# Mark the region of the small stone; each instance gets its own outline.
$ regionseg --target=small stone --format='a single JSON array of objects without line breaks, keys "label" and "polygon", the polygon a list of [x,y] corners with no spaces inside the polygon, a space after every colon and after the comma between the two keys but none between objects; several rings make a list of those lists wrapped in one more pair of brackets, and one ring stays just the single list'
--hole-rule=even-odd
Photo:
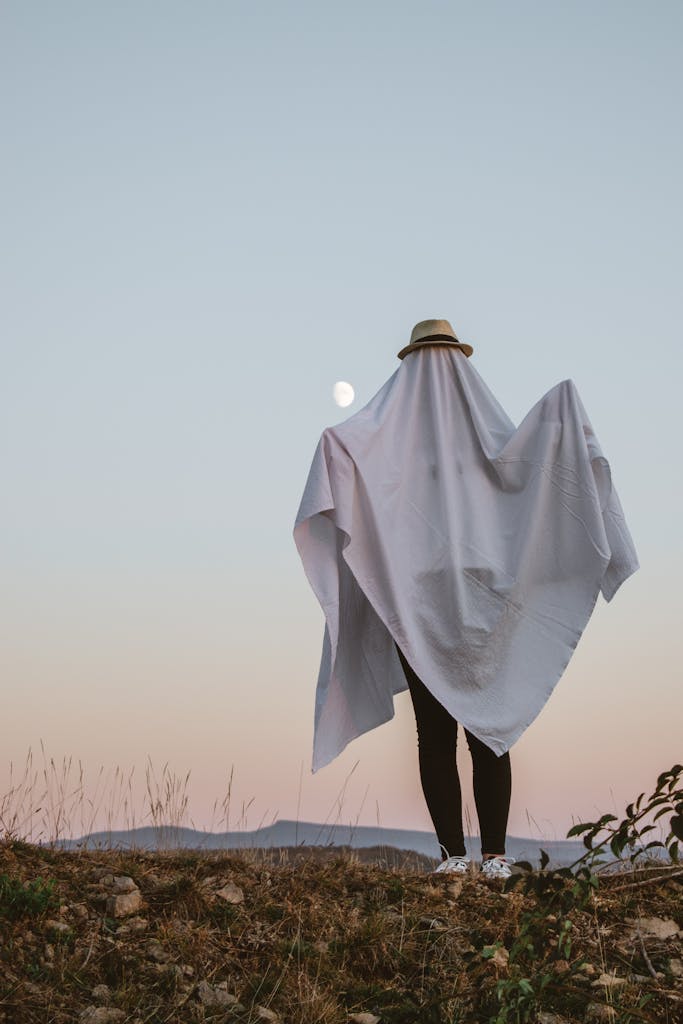
[{"label": "small stone", "polygon": [[626,978],[611,974],[605,973],[601,973],[597,980],[592,982],[592,987],[598,987],[602,985],[609,986],[611,987],[626,984]]},{"label": "small stone", "polygon": [[92,988],[91,995],[93,999],[100,1003],[107,1003],[111,998],[111,991],[109,986],[103,983],[101,983]]},{"label": "small stone", "polygon": [[126,894],[111,896],[107,899],[106,909],[107,915],[114,918],[123,917],[133,913],[142,907],[142,897],[140,891],[136,890]]},{"label": "small stone", "polygon": [[129,876],[114,876],[113,883],[113,890],[115,894],[126,894],[138,890],[138,887],[134,880]]},{"label": "small stone", "polygon": [[665,919],[657,917],[641,917],[636,919],[632,918],[627,919],[628,923],[633,925],[631,935],[637,935],[638,927],[643,936],[649,935],[659,939],[666,939],[678,935],[679,929],[675,921],[670,918]]},{"label": "small stone", "polygon": [[171,955],[162,946],[159,941],[155,939],[151,939],[148,943],[146,949],[146,953],[148,957],[154,960],[158,963],[165,963],[169,961]]},{"label": "small stone", "polygon": [[683,977],[683,961],[679,958],[669,958],[669,970],[675,977],[679,978]]},{"label": "small stone", "polygon": [[266,1007],[257,1004],[256,1009],[256,1016],[260,1019],[273,1022],[279,1022],[281,1019],[279,1015],[275,1012]]},{"label": "small stone", "polygon": [[126,925],[130,932],[135,933],[146,931],[149,926],[149,920],[140,916],[136,916],[128,919]]},{"label": "small stone", "polygon": [[611,1006],[595,1003],[589,1003],[585,1012],[585,1021],[596,1022],[613,1022],[617,1020],[616,1010]]},{"label": "small stone", "polygon": [[216,985],[212,985],[203,978],[198,985],[197,992],[199,1000],[207,1007],[230,1007],[240,1012],[244,1009],[239,1002],[237,997],[227,992],[227,982],[221,982]]},{"label": "small stone", "polygon": [[61,934],[71,931],[69,925],[65,922],[52,919],[45,920],[45,928]]},{"label": "small stone", "polygon": [[497,967],[507,967],[509,960],[509,952],[506,948],[501,946],[496,948],[494,955],[490,958],[490,962],[494,964]]},{"label": "small stone", "polygon": [[231,904],[236,904],[241,903],[244,899],[244,895],[242,890],[238,886],[231,882],[229,882],[216,892],[216,897],[220,898]]},{"label": "small stone", "polygon": [[117,1024],[125,1019],[126,1015],[122,1009],[101,1006],[97,1007],[91,1006],[82,1011],[79,1017],[79,1024]]},{"label": "small stone", "polygon": [[76,916],[81,919],[86,919],[88,916],[88,911],[87,906],[83,903],[75,903],[71,905],[71,909]]}]

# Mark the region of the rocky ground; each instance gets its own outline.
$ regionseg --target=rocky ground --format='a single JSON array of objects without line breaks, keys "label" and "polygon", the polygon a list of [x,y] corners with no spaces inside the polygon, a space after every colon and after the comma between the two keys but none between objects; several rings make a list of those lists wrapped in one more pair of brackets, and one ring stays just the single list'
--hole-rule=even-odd
[{"label": "rocky ground", "polygon": [[[427,876],[436,863],[411,852],[338,848],[158,853],[57,851],[10,840],[0,844],[0,1023],[5,1024],[141,1024],[204,1021],[267,1021],[300,1024],[400,1024],[495,1020],[497,983],[519,971],[507,955],[523,916],[536,897],[510,890],[474,871],[467,876]],[[589,910],[571,911],[572,945],[569,961],[550,946],[539,951],[537,969],[554,979],[530,1020],[551,1024],[591,1021],[683,1023],[682,872],[660,866],[603,878]],[[582,958],[587,961],[576,974],[569,967]]]}]

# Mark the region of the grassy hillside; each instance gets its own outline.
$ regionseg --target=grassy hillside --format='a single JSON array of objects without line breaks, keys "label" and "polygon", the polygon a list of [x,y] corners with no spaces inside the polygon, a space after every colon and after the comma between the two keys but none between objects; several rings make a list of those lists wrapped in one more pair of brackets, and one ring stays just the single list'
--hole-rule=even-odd
[{"label": "grassy hillside", "polygon": [[[47,807],[60,827],[73,794],[61,785],[57,801],[47,790],[34,812],[33,783],[12,790],[0,805],[0,1024],[175,1024],[272,1021],[287,1024],[574,1024],[580,1022],[683,1024],[683,872],[678,846],[683,837],[682,764],[660,774],[653,792],[630,803],[621,822],[612,814],[570,828],[567,840],[579,836],[585,853],[568,867],[551,867],[545,849],[536,863],[520,861],[509,879],[484,879],[475,863],[467,876],[429,874],[436,862],[408,850],[332,848],[146,851],[139,849],[67,850],[58,846],[54,835],[47,844],[28,842],[18,822],[31,823],[38,810]],[[153,824],[178,822],[173,789],[164,802],[152,800]],[[650,838],[656,822],[670,826],[663,842]]]},{"label": "grassy hillside", "polygon": [[[651,864],[603,877],[585,908],[569,910],[562,920],[571,923],[571,950],[557,938],[558,914],[547,914],[547,896],[521,891],[522,878],[486,881],[477,871],[466,877],[425,874],[360,862],[354,850],[279,857],[276,850],[221,853],[64,852],[9,839],[0,844],[0,1022],[104,1023],[115,1022],[276,1021],[306,1024],[519,1020],[560,1021],[683,1021],[681,868]],[[501,1018],[497,984],[517,977],[521,961],[509,955],[523,923],[540,909],[544,915],[545,948],[539,949],[530,981],[547,973],[550,979],[529,1008]],[[562,887],[569,892],[573,881],[565,876]],[[534,879],[551,878],[536,868]]]}]

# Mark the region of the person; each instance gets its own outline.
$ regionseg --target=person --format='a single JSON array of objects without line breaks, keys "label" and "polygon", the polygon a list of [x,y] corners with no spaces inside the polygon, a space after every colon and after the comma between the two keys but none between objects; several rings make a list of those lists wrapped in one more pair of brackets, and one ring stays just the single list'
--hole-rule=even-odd
[{"label": "person", "polygon": [[470,361],[473,346],[458,339],[448,320],[420,320],[398,354],[400,366],[361,410],[323,431],[314,454],[292,533],[303,567],[323,611],[325,625],[315,701],[312,772],[332,762],[353,739],[393,718],[395,695],[409,688],[416,720],[421,783],[442,855],[436,872],[469,871],[461,818],[461,793],[455,754],[460,723],[472,756],[474,792],[481,835],[483,874],[507,878],[515,861],[504,852],[511,791],[510,748],[540,713],[568,664],[601,593],[607,602],[640,566],[610,470],[573,380],[566,378],[543,395],[516,427]]},{"label": "person", "polygon": [[[422,682],[409,664],[399,646],[394,643],[409,687],[416,722],[421,785],[441,850],[442,861],[435,873],[443,871],[461,873],[469,871],[471,862],[466,850],[462,820],[462,797],[456,758],[458,723]],[[505,856],[505,842],[511,795],[511,763],[509,750],[499,756],[465,728],[464,732],[472,759],[474,797],[480,827],[482,862],[482,873],[488,877],[509,877],[514,858]]]}]

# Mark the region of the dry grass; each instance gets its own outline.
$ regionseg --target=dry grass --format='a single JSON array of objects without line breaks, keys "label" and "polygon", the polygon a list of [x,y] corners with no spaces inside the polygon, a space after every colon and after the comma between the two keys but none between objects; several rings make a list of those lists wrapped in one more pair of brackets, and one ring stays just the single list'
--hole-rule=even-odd
[{"label": "dry grass", "polygon": [[[534,908],[535,897],[480,877],[426,876],[427,864],[395,853],[393,864],[361,863],[361,852],[343,848],[219,851],[59,850],[21,834],[22,823],[30,827],[36,814],[29,800],[35,793],[30,779],[0,802],[0,1014],[2,1024],[52,1024],[113,1022],[280,1021],[290,1024],[343,1024],[361,1013],[360,1022],[439,1024],[497,1020],[496,982],[509,974],[506,953],[518,933],[519,917]],[[658,939],[647,931],[647,918],[659,918],[683,928],[680,874],[652,862],[636,870],[606,875],[588,910],[572,912],[572,962],[585,959],[588,964],[563,987],[570,964],[551,949],[543,950],[541,967],[558,979],[544,1006],[547,1022],[592,1020],[682,1022],[681,933]],[[45,791],[38,800],[44,828],[63,835],[80,797],[81,835],[91,831],[99,810],[93,806],[83,818],[83,786],[71,792],[65,783],[54,798]],[[176,785],[149,791],[154,825],[174,825],[186,807]],[[140,893],[138,908],[120,917],[113,901],[117,878],[130,877]],[[484,958],[481,951],[500,943],[496,956]],[[653,997],[643,1010],[637,1008],[644,992]],[[601,976],[620,979],[610,985]],[[223,806],[228,821],[229,799]]]}]

